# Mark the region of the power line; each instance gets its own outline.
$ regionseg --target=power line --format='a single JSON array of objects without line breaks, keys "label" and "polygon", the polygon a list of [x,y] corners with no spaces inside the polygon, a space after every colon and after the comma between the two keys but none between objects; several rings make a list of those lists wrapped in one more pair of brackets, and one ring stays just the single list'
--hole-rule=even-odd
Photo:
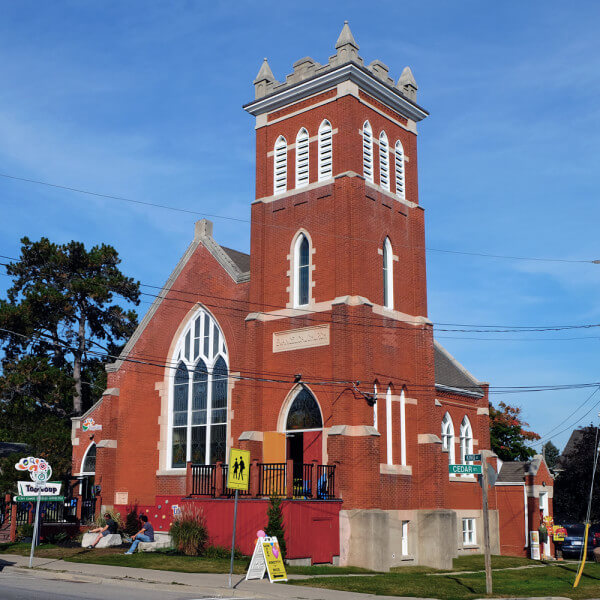
[{"label": "power line", "polygon": [[[251,224],[250,219],[245,219],[203,212],[162,204],[92,191],[71,186],[16,176],[5,173],[0,173],[0,177],[12,180],[24,182],[102,198],[124,202],[199,216]],[[396,247],[410,247],[416,249],[422,249],[432,252],[490,258],[527,261],[594,264],[600,264],[600,259],[572,259],[541,257],[534,257],[510,255],[504,255],[489,253],[464,251],[427,247],[421,247],[396,245]],[[321,231],[314,232],[331,237],[361,241],[377,242],[378,240],[367,239]],[[261,223],[255,223],[260,226],[297,231],[295,227]]]}]

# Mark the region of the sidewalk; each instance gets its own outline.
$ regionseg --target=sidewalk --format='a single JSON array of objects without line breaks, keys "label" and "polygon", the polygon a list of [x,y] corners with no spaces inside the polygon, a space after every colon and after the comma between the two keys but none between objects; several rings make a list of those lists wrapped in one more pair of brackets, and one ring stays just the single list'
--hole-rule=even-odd
[{"label": "sidewalk", "polygon": [[[26,572],[37,577],[106,585],[116,582],[128,581],[162,587],[167,585],[172,592],[172,585],[185,586],[189,589],[180,588],[182,592],[206,597],[233,598],[304,600],[364,600],[377,598],[377,600],[403,600],[398,596],[377,596],[317,588],[291,586],[281,583],[271,584],[268,579],[245,581],[244,576],[234,574],[232,578],[233,589],[228,588],[228,574],[187,573],[81,563],[72,563],[56,559],[34,558],[34,569],[28,570],[29,557],[0,553],[0,578],[3,572]],[[306,578],[306,576],[293,575],[290,579]],[[411,598],[409,600],[431,600]]]}]

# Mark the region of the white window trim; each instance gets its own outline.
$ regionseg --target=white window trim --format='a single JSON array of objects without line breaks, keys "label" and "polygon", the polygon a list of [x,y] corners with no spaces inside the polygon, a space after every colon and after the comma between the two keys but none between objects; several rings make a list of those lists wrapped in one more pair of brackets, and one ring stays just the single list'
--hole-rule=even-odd
[{"label": "white window trim", "polygon": [[295,167],[295,188],[301,188],[306,186],[309,184],[310,174],[310,137],[306,128],[302,127],[299,131],[296,138],[295,151],[296,156]]},{"label": "white window trim", "polygon": [[462,535],[463,547],[477,546],[476,522],[475,518],[470,517],[468,518],[462,518]]},{"label": "white window trim", "polygon": [[273,161],[273,194],[276,195],[281,194],[287,191],[287,142],[284,136],[279,136],[276,141],[274,146]]},{"label": "white window trim", "polygon": [[400,140],[398,140],[395,145],[395,184],[396,194],[400,199],[405,200],[406,196],[406,185],[405,156],[403,146]]},{"label": "white window trim", "polygon": [[[442,420],[442,450],[446,450],[448,453],[448,464],[455,464],[455,438],[453,422],[450,414],[446,412]],[[451,478],[455,478],[456,474],[450,472],[449,477]],[[448,440],[447,447],[444,446],[447,439]]]},{"label": "white window trim", "polygon": [[365,180],[371,183],[374,183],[374,171],[373,136],[372,129],[369,121],[365,121],[362,132],[363,142],[363,173]]},{"label": "white window trim", "polygon": [[379,135],[379,160],[380,182],[380,186],[385,190],[389,192],[390,190],[390,169],[389,146],[388,138],[384,130]]},{"label": "white window trim", "polygon": [[[172,467],[173,420],[174,388],[175,375],[179,364],[183,362],[188,372],[188,404],[186,448],[186,463],[191,460],[191,447],[193,372],[200,357],[204,362],[208,371],[207,384],[207,421],[205,426],[207,430],[205,459],[210,456],[210,440],[212,420],[212,384],[213,380],[212,371],[218,359],[222,356],[227,368],[229,381],[230,373],[227,345],[224,334],[213,314],[203,307],[199,307],[194,313],[180,333],[170,365],[174,368],[166,367],[169,372],[167,378],[169,399],[168,406],[166,456],[166,470],[175,473],[184,471],[186,467]],[[197,318],[202,318],[199,348],[199,355],[193,358],[194,334],[193,328]],[[228,384],[227,389],[226,448],[226,457],[228,457],[230,428],[230,392]],[[207,319],[209,327],[209,356],[204,355],[204,335]],[[215,327],[219,330],[220,340],[218,352],[213,356]],[[185,355],[185,340],[189,331],[191,352],[189,360]]]},{"label": "white window trim", "polygon": [[[393,251],[390,239],[386,237],[383,248],[383,259],[385,266],[384,277],[385,279],[384,284],[384,300],[383,304],[385,308],[393,311],[394,307],[393,262],[394,264],[393,255]],[[388,294],[385,294],[386,289]]]},{"label": "white window trim", "polygon": [[408,540],[409,532],[409,525],[410,521],[406,520],[402,520],[401,525],[401,550],[402,556],[409,556],[409,538]]},{"label": "white window trim", "polygon": [[374,399],[375,401],[373,407],[373,425],[376,430],[378,430],[378,413],[377,392],[377,385],[375,382],[374,387]]},{"label": "white window trim", "polygon": [[333,129],[330,122],[328,120],[324,120],[319,127],[318,136],[318,182],[331,178],[333,173]]},{"label": "white window trim", "polygon": [[392,412],[392,395],[391,386],[388,386],[386,394],[386,438],[387,460],[387,465],[393,465],[393,435]]},{"label": "white window trim", "polygon": [[460,427],[460,454],[461,464],[473,464],[473,461],[465,461],[465,454],[473,454],[473,436],[472,427],[467,416],[465,416]]},{"label": "white window trim", "polygon": [[[313,250],[311,238],[304,230],[298,233],[294,242],[292,257],[293,255],[292,272],[293,281],[292,290],[292,307],[299,308],[311,305],[312,295],[312,258]],[[307,240],[309,249],[308,254],[309,258],[308,267],[308,302],[305,304],[300,304],[300,247],[303,239]]]},{"label": "white window trim", "polygon": [[407,466],[406,447],[406,411],[405,392],[403,388],[400,395],[400,411],[401,443],[401,466]]},{"label": "white window trim", "polygon": [[95,442],[91,442],[86,450],[81,462],[80,471],[79,475],[84,476],[88,476],[95,475],[95,470],[94,472],[88,471],[83,471],[83,468],[85,464],[86,459],[92,447],[96,446],[96,453],[97,451],[97,445]]}]

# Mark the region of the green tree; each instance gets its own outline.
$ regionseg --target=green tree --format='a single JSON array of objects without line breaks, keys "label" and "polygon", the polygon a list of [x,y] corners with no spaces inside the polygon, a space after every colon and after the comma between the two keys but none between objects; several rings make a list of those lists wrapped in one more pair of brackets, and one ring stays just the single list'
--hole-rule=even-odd
[{"label": "green tree", "polygon": [[134,310],[125,310],[113,302],[115,296],[134,304],[139,304],[139,283],[123,275],[118,266],[121,262],[114,247],[102,244],[87,251],[82,243],[74,241],[61,245],[54,244],[45,237],[35,243],[24,237],[19,260],[8,265],[7,272],[14,280],[7,292],[7,300],[0,300],[0,338],[5,354],[5,361],[15,361],[28,355],[46,357],[54,367],[69,369],[72,380],[72,414],[81,415],[83,405],[84,363],[87,359],[97,360],[98,354],[109,353],[119,343],[130,336],[137,324],[137,316]]},{"label": "green tree", "polygon": [[540,438],[539,434],[523,429],[529,425],[521,418],[521,408],[511,406],[501,401],[496,409],[490,402],[490,432],[491,448],[502,461],[529,460],[536,452],[527,444]]},{"label": "green tree", "polygon": [[282,503],[281,498],[277,497],[271,497],[269,507],[267,511],[268,523],[265,532],[269,537],[277,537],[282,555],[284,559],[287,553],[281,503]]},{"label": "green tree", "polygon": [[[556,520],[562,522],[583,522],[586,516],[590,490],[593,466],[597,451],[596,427],[590,425],[579,430],[581,434],[578,440],[567,454],[562,455],[560,463],[560,471],[555,479],[553,503]],[[600,518],[600,477],[597,472],[594,484],[592,499],[591,522],[598,522]]]},{"label": "green tree", "polygon": [[556,464],[559,457],[560,453],[559,449],[550,441],[543,445],[543,453],[546,463],[549,468],[553,468]]}]

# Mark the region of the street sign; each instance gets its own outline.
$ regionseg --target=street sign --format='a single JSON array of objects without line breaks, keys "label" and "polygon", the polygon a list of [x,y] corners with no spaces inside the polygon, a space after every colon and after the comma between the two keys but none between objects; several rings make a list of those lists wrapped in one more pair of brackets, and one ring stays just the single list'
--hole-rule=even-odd
[{"label": "street sign", "polygon": [[227,485],[227,488],[247,491],[249,487],[249,476],[250,452],[248,451],[231,448],[230,452]]},{"label": "street sign", "polygon": [[482,465],[476,465],[460,464],[456,465],[450,464],[449,467],[449,473],[454,474],[482,474]]},{"label": "street sign", "polygon": [[466,454],[464,458],[466,462],[476,461],[480,461],[483,459],[482,458],[481,454]]},{"label": "street sign", "polygon": [[47,496],[43,495],[38,497],[37,495],[33,496],[25,496],[20,495],[12,497],[15,502],[36,502],[39,497],[40,502],[54,502],[59,501],[64,502],[66,496]]}]

